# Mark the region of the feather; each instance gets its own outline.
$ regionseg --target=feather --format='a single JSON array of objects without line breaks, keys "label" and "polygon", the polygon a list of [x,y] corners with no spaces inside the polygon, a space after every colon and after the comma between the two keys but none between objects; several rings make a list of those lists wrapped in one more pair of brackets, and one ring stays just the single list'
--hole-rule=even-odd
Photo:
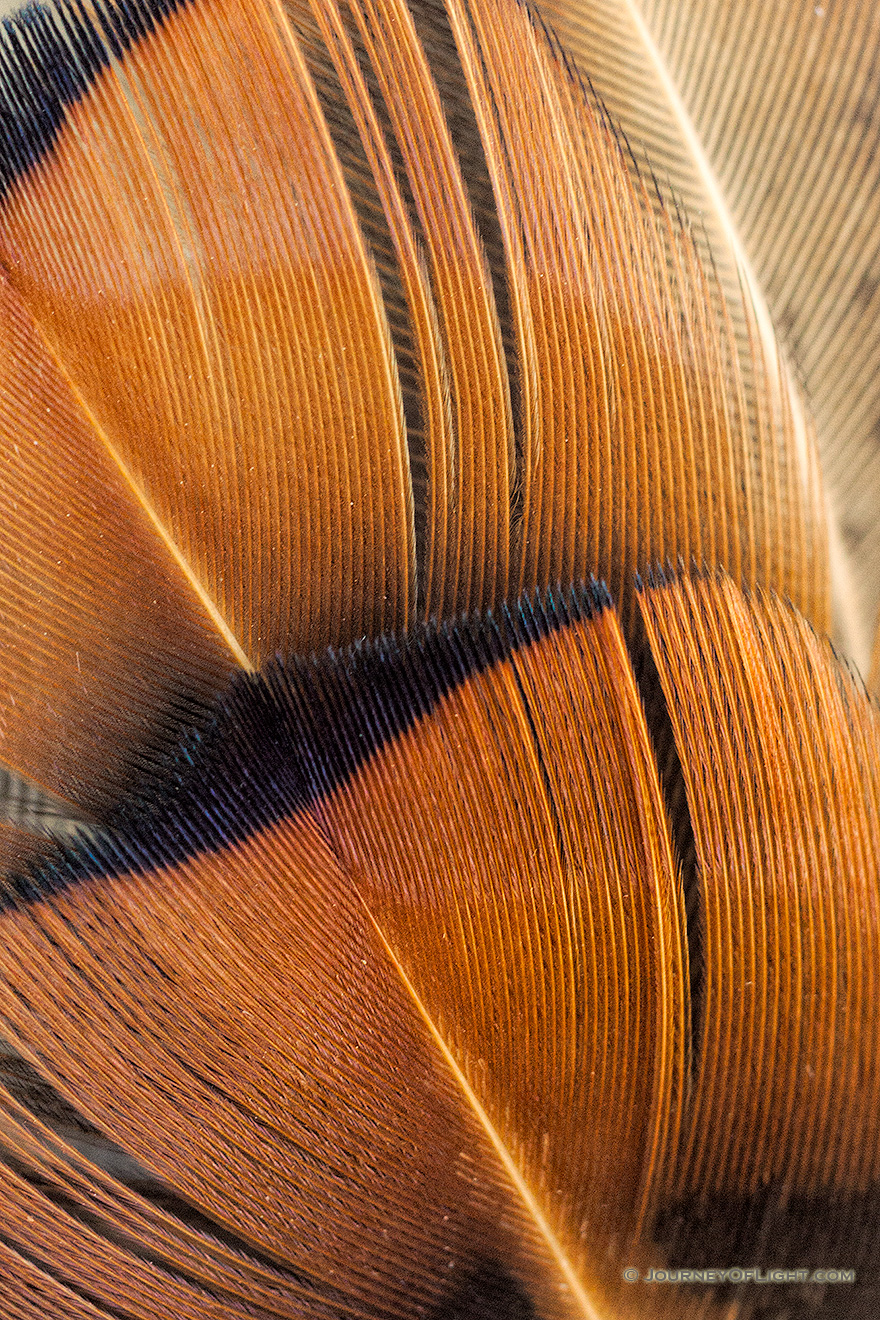
[{"label": "feather", "polygon": [[89,818],[108,808],[131,784],[135,769],[131,752],[171,736],[182,718],[194,719],[199,709],[232,675],[235,661],[134,494],[128,476],[98,433],[71,384],[51,354],[22,298],[3,280],[0,318],[2,390],[2,557],[3,607],[0,623],[2,650],[3,753],[8,765],[32,787],[56,795],[66,818]]},{"label": "feather", "polygon": [[[346,673],[332,660],[276,672],[239,693],[216,745],[166,821],[155,820],[127,858],[102,857],[106,878],[53,873],[53,898],[9,913],[2,1014],[14,1040],[53,1054],[52,1072],[63,1092],[180,1195],[311,1283],[312,1306],[335,1304],[356,1314],[409,1314],[415,1297],[435,1307],[468,1276],[499,1265],[553,1314],[594,1313],[609,1240],[632,1240],[653,1192],[644,1175],[666,1159],[683,1086],[683,960],[675,871],[658,782],[620,630],[608,606],[591,618],[589,600],[546,614],[539,602],[520,619],[421,636],[396,655],[381,648],[355,654]],[[51,1050],[52,1002],[20,1018],[15,1007],[38,964],[40,981],[64,1001],[78,984],[79,1025],[66,1022],[61,1052]],[[624,840],[643,857],[640,891],[624,904]],[[378,1139],[393,1160],[351,1179],[361,1151]],[[274,787],[229,760],[230,748],[249,744]],[[149,1131],[125,1097],[146,1086],[156,1093]],[[132,997],[132,973],[146,953],[158,973]],[[156,839],[185,837],[193,840],[172,859],[156,855]],[[390,1242],[381,1259],[372,1252],[378,1224]],[[589,778],[571,781],[572,757],[583,763]],[[247,819],[249,799],[258,803],[263,823]],[[252,938],[272,930],[256,958]],[[445,1227],[419,1241],[435,1216]],[[419,1133],[416,1149],[396,1135]],[[255,792],[241,797],[243,772]]]},{"label": "feather", "polygon": [[880,601],[877,518],[879,384],[876,370],[880,299],[878,291],[877,93],[878,14],[861,0],[838,0],[814,5],[756,3],[746,0],[539,0],[539,9],[584,68],[641,159],[657,172],[700,225],[729,299],[745,273],[765,333],[780,336],[788,366],[802,380],[815,425],[831,521],[836,590],[836,625],[859,664],[867,667]]},{"label": "feather", "polygon": [[[823,638],[830,628],[864,662],[873,606],[853,597],[839,554],[841,500],[873,398],[866,371],[877,319],[862,315],[864,345],[834,366],[856,323],[823,336],[819,321],[862,269],[856,256],[816,299],[806,289],[833,253],[810,227],[783,271],[784,209],[753,202],[761,174],[801,155],[751,145],[751,125],[799,123],[810,102],[801,82],[789,117],[776,96],[804,47],[830,67],[836,46],[792,18],[757,110],[718,137],[733,82],[700,101],[712,23],[700,19],[689,47],[665,8],[422,0],[52,0],[5,19],[0,40],[0,445],[0,736],[0,1033],[0,1317],[584,1316],[757,1314],[768,1290],[633,1285],[626,1272],[725,1264],[855,1267],[858,1307],[877,1299],[880,1152],[877,983],[880,947],[880,714]],[[833,201],[837,162],[814,185],[820,221],[861,192]],[[816,1287],[776,1292],[781,1308],[834,1306]],[[731,24],[718,37],[735,75],[744,52]],[[842,41],[855,10],[828,19]]]},{"label": "feather", "polygon": [[[725,565],[744,585],[762,581],[791,597],[822,630],[828,625],[829,580],[822,492],[797,396],[764,351],[747,295],[729,307],[680,225],[654,215],[643,183],[630,181],[622,148],[519,6],[501,14],[450,8],[448,59],[459,59],[458,86],[446,94],[450,112],[469,105],[497,208],[503,264],[493,281],[508,280],[512,342],[503,362],[496,302],[436,87],[411,27],[407,72],[373,34],[379,15],[360,20],[361,58],[334,12],[317,7],[311,26],[252,2],[229,5],[174,9],[157,24],[152,10],[30,11],[10,30],[7,59],[10,110],[43,153],[34,166],[9,135],[0,259],[98,450],[118,474],[134,525],[165,547],[198,622],[214,624],[193,699],[221,689],[222,662],[256,666],[271,655],[404,626],[421,593],[428,613],[497,604],[515,589],[601,574],[632,617],[632,573],[665,558]],[[340,89],[374,167],[418,347],[428,461],[422,554],[414,560],[413,486],[390,322],[357,219],[356,188],[348,192],[317,84],[321,31]],[[55,684],[66,692],[52,744],[68,742],[67,727],[92,720],[80,702],[82,649],[48,654]],[[120,726],[114,706],[100,761],[119,760],[115,789],[151,754],[149,730]],[[145,629],[158,692],[123,690],[119,705],[163,712],[173,674],[186,669]],[[105,655],[93,678],[109,691],[138,660],[91,624]],[[62,765],[46,788],[92,810]],[[430,150],[421,148],[403,111],[420,97],[434,108],[419,120]],[[393,161],[395,139],[412,196],[411,215]],[[520,443],[511,441],[510,376],[515,381]],[[39,779],[39,770],[11,751],[9,768]],[[33,107],[38,94],[51,104],[51,133]],[[221,97],[198,51],[224,72]],[[439,164],[422,177],[414,166],[433,152]],[[427,270],[418,259],[418,233],[425,234]],[[379,83],[371,105],[364,64]],[[510,116],[509,106],[532,106],[529,118]]]}]

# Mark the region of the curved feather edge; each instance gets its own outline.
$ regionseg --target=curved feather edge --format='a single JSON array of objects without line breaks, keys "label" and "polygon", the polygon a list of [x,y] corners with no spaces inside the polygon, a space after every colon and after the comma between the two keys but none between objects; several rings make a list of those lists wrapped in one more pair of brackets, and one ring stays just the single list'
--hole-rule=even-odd
[{"label": "curved feather edge", "polygon": [[[0,467],[4,508],[15,508],[21,485],[45,482],[64,446],[100,456],[7,531],[12,574],[11,679],[1,712],[12,733],[7,765],[99,817],[146,764],[178,715],[179,687],[208,696],[220,686],[215,670],[405,625],[422,595],[425,610],[498,603],[510,588],[603,575],[616,593],[631,638],[632,574],[659,557],[723,565],[746,586],[760,581],[791,597],[821,629],[827,624],[829,574],[823,502],[807,423],[747,294],[735,281],[724,293],[678,217],[652,207],[643,179],[630,180],[625,150],[561,51],[520,4],[447,7],[442,98],[419,36],[431,14],[365,6],[348,19],[330,4],[278,6],[266,0],[200,0],[196,3],[76,6],[60,0],[7,20],[3,44],[2,253],[10,324],[31,323],[30,376],[55,374],[50,413],[5,404],[4,431],[11,446],[23,424],[36,441],[24,469]],[[425,561],[416,562],[412,459],[400,387],[399,346],[341,161],[357,139],[369,159],[370,205],[384,207],[419,344],[430,450]],[[451,126],[470,116],[502,234],[489,265]],[[123,496],[88,524],[64,527],[106,467]],[[354,125],[342,142],[316,86],[320,62],[331,65]],[[516,342],[503,346],[497,293],[510,281]],[[191,621],[186,638],[147,616],[156,604]],[[129,591],[147,626],[133,629],[118,598]],[[145,540],[167,576],[152,596]],[[121,543],[121,558],[103,552],[101,515]],[[28,391],[28,358],[20,357],[17,388]],[[416,126],[407,108],[417,98],[427,109]],[[47,566],[43,542],[58,546]]]},{"label": "curved feather edge", "polygon": [[[621,1287],[606,1259],[611,1242],[652,1260],[643,1227],[652,1210],[652,1180],[675,1146],[686,1049],[683,944],[676,872],[648,737],[616,617],[598,592],[524,601],[519,612],[280,669],[238,688],[217,728],[158,815],[21,885],[5,906],[0,1013],[11,1038],[88,1118],[181,1196],[297,1280],[306,1315],[330,1306],[365,1315],[441,1314],[468,1279],[494,1270],[547,1315],[603,1316]],[[144,1265],[130,1262],[131,1291],[95,1282],[95,1260],[123,1260],[118,1245],[81,1233],[62,1264],[55,1248],[62,1221],[55,1212],[39,1235],[27,1227],[28,1249],[68,1286],[139,1314]],[[12,1224],[28,1203],[24,1188],[6,1174]],[[580,756],[586,780],[571,777],[571,758]],[[639,874],[628,874],[625,858],[635,848]],[[380,1254],[370,1225],[382,1223]],[[37,988],[55,985],[51,1003]]]},{"label": "curved feather edge", "polygon": [[878,607],[877,428],[880,406],[876,367],[880,330],[878,283],[878,129],[876,85],[880,24],[873,6],[845,0],[815,6],[774,2],[629,0],[621,6],[608,0],[538,0],[538,7],[589,78],[638,153],[689,215],[699,217],[730,302],[743,269],[765,327],[771,322],[813,414],[827,495],[834,575],[835,629],[838,642],[866,673]]},{"label": "curved feather edge", "polygon": [[[245,1303],[262,1315],[457,1315],[490,1279],[502,1304],[550,1315],[705,1314],[712,1296],[622,1283],[623,1264],[649,1270],[734,1244],[760,1255],[769,1220],[784,1264],[813,1238],[871,1268],[880,1137],[875,1081],[859,1062],[876,1052],[880,826],[877,711],[797,614],[769,596],[746,597],[726,578],[655,580],[639,597],[685,774],[700,864],[705,942],[703,1026],[691,1049],[683,897],[650,740],[618,623],[604,591],[524,598],[516,610],[271,669],[236,686],[212,731],[186,750],[164,804],[140,805],[113,841],[93,842],[6,892],[0,1012],[4,1033],[74,1107],[173,1195],[172,1215],[63,1151],[5,1100],[4,1143],[14,1129],[20,1155],[0,1168],[10,1209],[4,1234],[55,1287],[126,1315],[235,1313]],[[68,1191],[61,1200],[39,1189],[49,1144]],[[760,1287],[740,1295],[743,1315],[757,1302]]]}]

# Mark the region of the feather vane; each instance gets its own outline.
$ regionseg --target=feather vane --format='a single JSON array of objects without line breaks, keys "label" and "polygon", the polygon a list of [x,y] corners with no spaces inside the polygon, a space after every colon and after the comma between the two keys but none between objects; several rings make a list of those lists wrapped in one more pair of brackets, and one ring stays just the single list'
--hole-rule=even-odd
[{"label": "feather vane", "polygon": [[[841,244],[811,237],[782,272],[784,205],[744,200],[781,143],[750,145],[753,125],[797,123],[808,98],[798,51],[827,62],[836,48],[794,16],[747,30],[793,35],[740,117],[734,71],[744,66],[736,0],[699,18],[691,48],[670,8],[547,0],[539,13],[514,0],[51,0],[7,19],[0,35],[0,1317],[659,1317],[732,1315],[723,1291],[634,1287],[620,1271],[804,1252],[878,1271],[880,783],[878,709],[822,637],[854,639],[871,621],[840,576],[840,477],[870,411],[862,348],[838,370],[828,358],[865,325],[849,316],[818,334],[819,309],[841,309],[862,257],[830,271]],[[695,73],[717,19],[719,49],[740,52],[715,93]],[[615,123],[646,131],[655,178]],[[824,169],[809,214],[835,216]],[[742,1289],[736,1315],[759,1314],[761,1289]],[[834,8],[838,32],[859,31],[849,0]],[[829,459],[832,419],[842,417],[839,468]],[[848,412],[838,404],[841,381],[862,392]]]}]

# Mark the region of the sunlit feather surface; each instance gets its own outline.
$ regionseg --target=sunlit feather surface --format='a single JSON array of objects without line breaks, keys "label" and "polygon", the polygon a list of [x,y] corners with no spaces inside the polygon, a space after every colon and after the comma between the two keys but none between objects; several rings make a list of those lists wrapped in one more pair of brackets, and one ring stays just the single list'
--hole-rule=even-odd
[{"label": "sunlit feather surface", "polygon": [[[136,0],[27,8],[7,22],[0,43],[0,806],[0,1034],[0,1317],[104,1317],[869,1315],[880,1302],[880,715],[824,635],[865,661],[872,620],[869,494],[842,520],[870,434],[876,325],[868,290],[857,317],[843,308],[870,263],[871,137],[836,147],[869,89],[878,36],[853,2],[828,7],[826,29],[762,6],[706,6],[688,29],[662,6],[450,0],[444,6],[395,0]],[[626,1282],[621,1270],[728,1265],[855,1269],[856,1285],[654,1285]],[[854,238],[822,242],[821,225],[851,216]],[[854,33],[870,53],[839,61]],[[820,127],[789,147],[811,113]]]},{"label": "sunlit feather surface", "polygon": [[876,167],[879,122],[877,88],[878,11],[863,0],[833,0],[822,4],[764,3],[742,0],[541,0],[539,9],[587,70],[593,85],[627,134],[637,157],[668,183],[698,224],[726,290],[735,289],[744,267],[751,287],[806,392],[815,423],[833,524],[838,620],[861,664],[867,664],[878,611],[877,434],[880,401],[876,364],[878,348],[878,197]]}]

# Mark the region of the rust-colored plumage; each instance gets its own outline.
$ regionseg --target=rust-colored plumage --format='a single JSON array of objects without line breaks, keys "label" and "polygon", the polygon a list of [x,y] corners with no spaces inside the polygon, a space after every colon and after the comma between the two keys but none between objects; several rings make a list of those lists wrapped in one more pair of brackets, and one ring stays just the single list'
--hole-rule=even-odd
[{"label": "rust-colored plumage", "polygon": [[[880,714],[848,660],[869,664],[873,538],[855,471],[872,442],[876,330],[868,235],[880,196],[868,55],[880,56],[880,31],[858,0],[801,9],[739,3],[677,6],[496,0],[53,0],[10,15],[0,42],[0,1318],[545,1317],[871,1315],[880,1298]],[[734,1266],[802,1270],[803,1280],[647,1284],[649,1270]],[[854,1270],[855,1282],[819,1285],[811,1270]],[[853,224],[850,249],[828,226]]]}]

